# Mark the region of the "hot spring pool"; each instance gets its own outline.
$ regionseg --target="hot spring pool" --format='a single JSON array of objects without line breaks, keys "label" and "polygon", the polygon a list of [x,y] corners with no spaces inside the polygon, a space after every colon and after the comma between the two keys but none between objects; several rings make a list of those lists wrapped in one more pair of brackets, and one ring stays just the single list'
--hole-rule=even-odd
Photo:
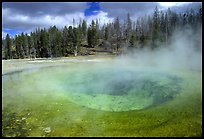
[{"label": "hot spring pool", "polygon": [[18,89],[25,88],[27,94],[35,89],[39,91],[35,93],[55,96],[56,95],[63,95],[68,97],[70,101],[83,106],[90,108],[108,111],[120,111],[139,110],[145,108],[171,100],[182,91],[181,84],[183,79],[177,75],[168,73],[151,70],[153,69],[144,71],[130,68],[126,68],[118,69],[118,67],[107,65],[102,66],[96,64],[92,67],[84,68],[85,66],[80,65],[72,68],[70,66],[54,67],[49,67],[32,70],[25,71],[22,73],[14,73],[10,75],[7,75],[3,78],[6,80],[12,80]]},{"label": "hot spring pool", "polygon": [[[71,135],[71,130],[68,134],[62,129],[62,133],[51,130],[48,134],[44,132],[46,127],[52,126],[55,127],[67,117],[71,123],[77,123],[74,119],[80,120],[81,111],[100,111],[104,113],[114,113],[112,116],[117,113],[124,113],[133,112],[140,117],[141,112],[147,112],[147,115],[156,108],[168,109],[171,112],[171,106],[175,107],[176,106],[181,107],[184,103],[188,108],[192,107],[186,102],[191,101],[186,99],[192,99],[193,105],[200,102],[193,102],[197,99],[200,100],[199,96],[201,85],[200,77],[198,72],[187,72],[160,70],[154,68],[148,69],[136,68],[135,66],[123,67],[114,66],[111,62],[89,62],[85,63],[69,63],[65,65],[40,68],[34,68],[31,70],[27,70],[20,72],[15,72],[3,76],[3,110],[4,114],[13,113],[13,117],[19,113],[27,113],[20,119],[16,119],[23,121],[22,118],[26,118],[29,123],[33,123],[33,126],[26,130],[21,129],[21,132],[26,132],[30,136],[34,135],[45,136],[52,134],[53,136],[58,135],[66,136],[65,134]],[[70,113],[70,109],[75,109],[76,106],[79,114],[74,116]],[[88,130],[82,132],[92,135],[96,134]],[[59,119],[54,119],[54,123],[52,125],[53,115]],[[60,125],[65,129],[74,126],[67,127],[64,125]],[[4,134],[8,134],[8,130],[4,129]],[[112,123],[117,124],[114,119]],[[49,126],[45,125],[51,122]],[[37,118],[40,122],[35,121]],[[50,117],[50,113],[54,114]],[[56,112],[60,115],[56,116]],[[43,120],[39,120],[41,116]]]}]

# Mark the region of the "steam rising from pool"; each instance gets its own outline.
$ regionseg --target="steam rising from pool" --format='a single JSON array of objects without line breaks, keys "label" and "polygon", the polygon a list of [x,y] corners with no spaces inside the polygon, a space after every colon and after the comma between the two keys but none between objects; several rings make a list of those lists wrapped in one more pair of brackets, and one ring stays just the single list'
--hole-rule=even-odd
[{"label": "steam rising from pool", "polygon": [[[111,111],[120,111],[137,110],[164,103],[172,100],[183,91],[182,86],[183,79],[175,71],[201,71],[201,55],[200,48],[201,40],[198,39],[200,35],[199,33],[194,35],[192,30],[185,29],[187,30],[175,32],[172,38],[168,38],[172,41],[168,46],[162,46],[152,50],[148,49],[149,47],[142,49],[135,49],[131,51],[128,51],[112,60],[82,59],[71,59],[54,61],[52,67],[40,69],[37,71],[21,77],[24,73],[21,74],[18,88],[22,85],[27,86],[31,86],[22,80],[32,80],[31,84],[37,88],[40,94],[48,92],[54,96],[58,94],[61,94],[69,97],[70,101],[89,108]],[[54,67],[54,63],[58,63],[56,67]],[[20,84],[21,80],[23,84]]]},{"label": "steam rising from pool", "polygon": [[[176,95],[180,93],[181,91],[180,83],[182,82],[182,78],[175,75],[163,72],[149,71],[145,71],[137,70],[129,68],[124,68],[119,70],[107,65],[109,67],[104,67],[96,68],[100,65],[95,65],[95,69],[91,68],[87,70],[85,69],[82,71],[77,71],[71,74],[66,77],[66,75],[60,81],[61,85],[65,92],[71,96],[71,101],[84,106],[96,109],[104,110],[109,111],[120,111],[137,110],[149,107],[152,105],[160,104],[173,99]],[[65,74],[66,74],[66,71],[60,71]]]},{"label": "steam rising from pool", "polygon": [[75,64],[67,66],[54,67],[42,68],[35,71],[15,73],[19,76],[9,75],[4,75],[7,77],[11,76],[14,83],[16,83],[18,88],[23,88],[29,92],[33,90],[33,88],[25,88],[25,86],[30,86],[31,83],[35,89],[39,90],[35,93],[40,94],[51,95],[53,96],[60,95],[68,97],[70,101],[79,105],[94,109],[109,111],[121,111],[138,110],[161,104],[173,100],[182,90],[181,86],[182,78],[177,75],[168,73],[164,71],[160,71],[154,68],[143,70],[134,66],[123,67],[119,69],[115,66],[113,66],[115,61],[105,61],[107,62],[85,63]]}]

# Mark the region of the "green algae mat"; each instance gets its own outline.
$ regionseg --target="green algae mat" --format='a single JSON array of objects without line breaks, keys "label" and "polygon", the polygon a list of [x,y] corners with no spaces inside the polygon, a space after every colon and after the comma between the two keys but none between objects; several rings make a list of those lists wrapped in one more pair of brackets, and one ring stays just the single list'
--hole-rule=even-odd
[{"label": "green algae mat", "polygon": [[135,66],[121,67],[115,66],[110,62],[85,62],[83,63],[70,63],[59,66],[51,67],[35,68],[19,72],[14,72],[2,76],[3,85],[2,96],[2,136],[17,136],[202,136],[201,89],[201,72],[195,71],[181,71],[150,69],[139,68]]}]

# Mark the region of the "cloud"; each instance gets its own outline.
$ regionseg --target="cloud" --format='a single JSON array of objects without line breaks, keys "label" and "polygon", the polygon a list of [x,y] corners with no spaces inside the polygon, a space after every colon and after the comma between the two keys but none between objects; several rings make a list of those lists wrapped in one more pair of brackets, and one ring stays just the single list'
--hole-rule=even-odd
[{"label": "cloud", "polygon": [[56,16],[68,14],[68,13],[83,12],[87,6],[85,2],[48,2],[8,2],[10,3],[5,2],[2,7],[5,9],[6,8],[10,9],[11,10],[16,14],[21,14],[29,16],[34,16],[51,15]]},{"label": "cloud", "polygon": [[[127,13],[129,13],[131,18],[134,19],[146,15],[153,14],[155,7],[157,6],[159,10],[167,10],[168,8],[166,5],[170,3],[163,2],[162,4],[159,2],[116,2],[102,2],[100,3],[101,7],[101,10],[105,12],[107,12],[110,17],[118,17],[123,20],[127,18]],[[172,3],[170,9],[175,11],[177,12],[181,12],[191,8],[196,8],[199,6],[201,6],[201,2],[184,2],[180,3],[176,2],[178,3]],[[165,6],[164,3],[166,4]]]},{"label": "cloud", "polygon": [[4,2],[2,6],[2,29],[6,28],[10,29],[19,30],[22,32],[29,32],[33,31],[38,27],[44,28],[43,27],[47,28],[51,26],[55,25],[60,28],[66,26],[73,25],[73,17],[77,23],[81,19],[85,18],[84,15],[84,11],[86,7],[87,6],[85,2],[55,2],[56,3],[48,2],[41,2],[43,3],[33,2]]},{"label": "cloud", "polygon": [[152,12],[156,6],[161,7],[158,3],[154,2],[116,2],[118,3],[112,2],[102,2],[101,5],[101,10],[103,10],[105,12],[109,13],[110,17],[119,17],[121,19],[126,19],[128,13],[131,15],[129,16],[133,16],[137,17],[142,16],[149,13],[153,13]]},{"label": "cloud", "polygon": [[[51,26],[55,25],[60,28],[64,28],[62,27],[67,26],[73,25],[73,19],[75,19],[76,25],[78,24],[81,19],[86,19],[88,25],[92,23],[90,22],[93,20],[100,19],[100,21],[101,25],[102,25],[108,22],[113,21],[113,18],[108,17],[108,13],[106,12],[101,11],[97,11],[97,14],[86,17],[85,18],[84,12],[80,12],[78,11],[67,13],[60,15],[50,14],[49,12],[42,14],[41,13],[37,16],[32,16],[29,14],[24,14],[20,12],[13,12],[16,10],[9,8],[3,8],[2,11],[2,22],[3,28],[7,28],[11,29],[20,30],[28,33],[35,30],[38,27],[44,28],[43,27],[47,28]],[[39,10],[38,13],[40,12]]]},{"label": "cloud", "polygon": [[2,39],[6,37],[7,33],[3,31],[2,32]]},{"label": "cloud", "polygon": [[171,10],[179,12],[183,12],[187,10],[192,9],[196,10],[200,8],[201,6],[202,8],[202,3],[200,2],[187,2],[184,4],[179,4],[178,6],[178,4],[169,8],[171,8]]},{"label": "cloud", "polygon": [[158,2],[161,6],[166,7],[179,6],[181,6],[192,3],[193,2]]},{"label": "cloud", "polygon": [[34,17],[22,14],[16,13],[12,13],[14,12],[10,9],[7,8],[2,10],[2,14],[3,28],[15,29],[25,31],[32,31],[37,27],[49,27],[55,25],[60,28],[65,26],[66,25],[68,26],[73,24],[73,19],[74,17],[75,21],[79,21],[79,20],[84,18],[84,13],[82,12],[78,12],[70,13],[62,15],[42,14],[44,15],[34,16]]},{"label": "cloud", "polygon": [[102,26],[107,23],[111,22],[115,19],[113,17],[109,17],[107,12],[100,11],[99,10],[97,15],[88,16],[87,19],[87,24],[90,25],[92,21],[93,20],[94,20],[98,19],[100,23],[101,27]]},{"label": "cloud", "polygon": [[[160,9],[165,8],[157,2],[119,2],[115,3],[111,2],[107,2],[97,3],[99,8],[94,8],[93,5],[90,12],[95,14],[87,16],[84,14],[87,10],[87,6],[91,6],[85,2],[54,2],[56,3],[48,2],[44,2],[40,3],[36,2],[4,2],[2,5],[2,28],[4,29],[6,28],[28,33],[35,30],[38,27],[43,27],[47,28],[51,26],[55,25],[60,28],[66,26],[73,25],[73,17],[76,23],[79,23],[80,19],[86,19],[88,24],[90,24],[92,20],[100,19],[101,26],[102,25],[111,21],[113,21],[114,18],[119,17],[120,21],[124,21],[127,17],[127,13],[130,13],[131,19],[135,21],[137,17],[147,15],[153,12],[156,5]],[[193,2],[192,4],[185,4],[181,7],[187,8],[191,7],[195,7],[202,3],[197,3]],[[178,11],[182,9],[179,5],[173,6],[170,8]]]},{"label": "cloud", "polygon": [[99,2],[88,2],[87,5],[87,9],[85,11],[85,16],[88,16],[96,14],[100,11],[100,7]]}]

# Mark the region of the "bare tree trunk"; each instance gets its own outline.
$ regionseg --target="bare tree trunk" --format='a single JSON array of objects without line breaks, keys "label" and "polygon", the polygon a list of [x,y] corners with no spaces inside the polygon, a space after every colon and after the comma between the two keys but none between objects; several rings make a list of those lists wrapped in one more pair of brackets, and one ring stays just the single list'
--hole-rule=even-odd
[{"label": "bare tree trunk", "polygon": [[77,56],[77,45],[76,48],[74,51],[74,55]]}]

